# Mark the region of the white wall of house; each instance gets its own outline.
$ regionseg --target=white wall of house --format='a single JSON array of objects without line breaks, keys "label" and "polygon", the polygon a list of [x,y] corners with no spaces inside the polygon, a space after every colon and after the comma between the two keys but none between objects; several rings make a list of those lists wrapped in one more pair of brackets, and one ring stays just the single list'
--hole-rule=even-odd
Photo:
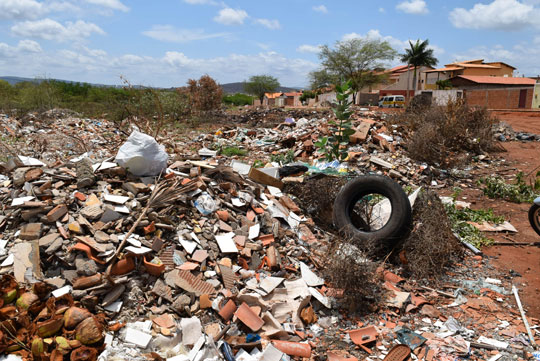
[{"label": "white wall of house", "polygon": [[[320,104],[326,102],[335,103],[337,100],[336,96],[336,92],[332,91],[334,92],[331,92],[320,94],[316,97],[318,97],[318,103]],[[353,97],[351,94],[349,97],[349,101],[353,101]]]},{"label": "white wall of house", "polygon": [[[442,73],[444,72],[435,72],[433,73],[427,73],[423,74],[423,76],[425,80],[425,84],[433,86],[436,86],[436,82],[439,80],[446,80],[450,78],[450,72]],[[427,80],[426,78],[427,75]]]},{"label": "white wall of house", "polygon": [[[414,86],[413,80],[414,76],[414,70],[412,67],[408,72],[410,73],[408,75],[407,70],[399,75],[398,81],[383,88],[382,90],[408,90],[406,89],[413,90]],[[422,66],[422,67],[417,68],[417,81],[418,83],[417,90],[421,90],[425,89],[423,81],[424,77],[425,76],[423,72],[432,68]],[[407,83],[409,83],[409,87],[407,87]]]},{"label": "white wall of house", "polygon": [[437,105],[444,106],[448,104],[448,102],[463,98],[463,90],[455,89],[451,89],[449,90],[434,90],[420,91],[416,91],[415,95],[419,95],[423,93],[432,93],[432,104]]}]

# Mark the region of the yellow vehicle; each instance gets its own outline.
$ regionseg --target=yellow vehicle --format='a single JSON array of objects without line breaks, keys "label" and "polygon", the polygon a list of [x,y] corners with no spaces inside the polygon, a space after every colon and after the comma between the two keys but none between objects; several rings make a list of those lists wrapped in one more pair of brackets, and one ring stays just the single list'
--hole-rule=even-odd
[{"label": "yellow vehicle", "polygon": [[382,108],[396,108],[400,107],[400,108],[405,106],[405,97],[401,95],[392,95],[390,96],[385,96],[379,101],[378,106]]}]

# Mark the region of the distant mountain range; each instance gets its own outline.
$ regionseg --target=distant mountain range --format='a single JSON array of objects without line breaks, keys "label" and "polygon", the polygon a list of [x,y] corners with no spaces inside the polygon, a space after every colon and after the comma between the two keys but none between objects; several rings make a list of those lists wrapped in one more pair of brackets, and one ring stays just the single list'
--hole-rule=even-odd
[{"label": "distant mountain range", "polygon": [[[0,76],[0,80],[4,80],[8,82],[9,84],[14,85],[20,82],[32,82],[39,83],[45,80],[51,80],[68,83],[77,83],[79,82],[73,81],[60,79],[48,78],[47,79],[43,78],[30,78],[11,76]],[[88,83],[93,86],[110,87],[122,87],[119,85],[106,85],[104,84]],[[83,83],[85,82],[81,82],[79,83]]]},{"label": "distant mountain range", "polygon": [[[234,82],[232,83],[220,84],[223,89],[224,93],[228,94],[243,93],[244,82]],[[40,82],[46,79],[33,78],[29,78],[12,76],[0,76],[0,80],[4,80],[12,85],[16,84],[20,82]],[[298,90],[302,88],[280,87],[276,91],[283,92],[292,92]],[[89,83],[94,86],[105,86],[120,87],[120,85],[109,85]],[[77,83],[69,80],[56,79],[49,79],[52,80],[70,83]]]}]

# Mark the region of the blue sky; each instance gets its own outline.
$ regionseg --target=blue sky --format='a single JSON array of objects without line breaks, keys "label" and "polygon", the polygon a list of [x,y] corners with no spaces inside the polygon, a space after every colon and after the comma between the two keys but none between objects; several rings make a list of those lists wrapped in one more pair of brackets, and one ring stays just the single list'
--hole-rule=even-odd
[{"label": "blue sky", "polygon": [[[308,72],[318,68],[317,46],[355,37],[365,37],[387,40],[401,54],[409,39],[429,39],[441,65],[457,60],[484,58],[488,61],[504,61],[518,68],[516,75],[540,75],[540,0],[455,0],[451,1],[397,0],[370,1],[360,0],[277,0],[273,1],[161,0],[0,0],[0,75],[32,77],[48,77],[107,84],[121,84],[120,75],[135,84],[167,87],[184,85],[188,79],[208,74],[222,83],[246,80],[250,75],[269,74],[277,77],[284,86],[306,86]],[[389,66],[400,64],[396,58]]]}]

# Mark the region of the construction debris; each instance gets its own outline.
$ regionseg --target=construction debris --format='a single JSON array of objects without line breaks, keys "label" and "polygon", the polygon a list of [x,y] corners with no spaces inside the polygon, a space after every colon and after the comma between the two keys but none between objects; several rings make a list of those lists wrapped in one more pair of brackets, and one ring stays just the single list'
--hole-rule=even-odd
[{"label": "construction debris", "polygon": [[[485,287],[476,293],[457,286],[463,280],[498,276],[455,271],[447,277],[440,291],[455,297],[445,297],[424,287],[427,283],[406,279],[366,261],[350,268],[371,272],[369,292],[379,292],[363,315],[344,313],[347,288],[324,273],[335,236],[319,227],[294,196],[287,193],[288,185],[302,185],[308,177],[362,170],[387,174],[405,185],[443,184],[450,179],[450,172],[410,161],[401,147],[401,134],[384,124],[384,115],[369,110],[356,113],[354,138],[347,163],[317,162],[313,143],[320,134],[327,134],[326,113],[301,113],[297,120],[274,122],[274,129],[226,127],[211,134],[201,134],[179,144],[133,131],[124,133],[105,120],[67,118],[48,124],[1,121],[9,133],[38,138],[45,131],[51,140],[40,155],[30,147],[19,147],[0,168],[0,238],[1,308],[0,351],[12,359],[131,360],[198,360],[234,357],[239,360],[274,360],[325,357],[334,360],[361,358],[380,359],[391,353],[408,355],[411,349],[418,359],[434,360],[468,356],[481,360],[495,355],[491,351],[507,356],[532,352],[539,321],[532,318],[529,337],[507,296]],[[223,146],[241,146],[250,151],[252,160],[263,160],[264,168],[219,155]],[[350,262],[357,249],[338,248],[344,262]],[[304,161],[283,169],[286,153]],[[477,267],[481,262],[469,255],[464,262]],[[497,287],[508,289],[511,285],[505,278]],[[474,342],[496,348],[492,349],[472,347]],[[398,341],[407,345],[391,352]]]}]

